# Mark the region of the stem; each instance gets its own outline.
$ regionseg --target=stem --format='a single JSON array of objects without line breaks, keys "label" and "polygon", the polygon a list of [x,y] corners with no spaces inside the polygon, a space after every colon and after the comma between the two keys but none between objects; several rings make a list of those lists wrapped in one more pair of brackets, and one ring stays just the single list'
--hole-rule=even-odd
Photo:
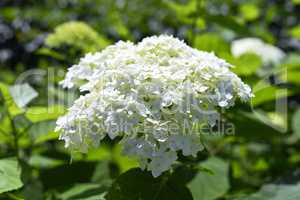
[{"label": "stem", "polygon": [[12,133],[14,138],[13,139],[15,149],[15,153],[18,160],[20,160],[19,151],[18,138],[18,134],[17,129],[15,125],[12,117],[8,111],[8,114],[12,128],[13,129]]},{"label": "stem", "polygon": [[9,110],[8,106],[5,102],[5,106],[7,109],[6,108],[7,115],[9,119],[12,129],[13,140],[13,144],[15,149],[15,153],[18,161],[20,160],[19,151],[18,136],[18,132],[13,120],[13,118],[10,113]]}]

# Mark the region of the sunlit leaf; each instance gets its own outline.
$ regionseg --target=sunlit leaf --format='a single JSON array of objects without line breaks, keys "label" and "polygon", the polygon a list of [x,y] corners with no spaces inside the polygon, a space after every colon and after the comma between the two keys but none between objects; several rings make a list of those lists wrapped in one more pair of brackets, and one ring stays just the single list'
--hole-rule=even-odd
[{"label": "sunlit leaf", "polygon": [[293,94],[293,91],[291,91],[287,89],[274,86],[270,85],[265,82],[260,82],[252,87],[255,97],[254,96],[251,100],[251,104],[254,106],[255,106],[271,101],[282,98],[285,98]]},{"label": "sunlit leaf", "polygon": [[8,143],[11,142],[11,132],[13,131],[11,125],[10,119],[6,116],[4,116],[0,121],[0,144],[4,143]]},{"label": "sunlit leaf", "polygon": [[52,168],[61,165],[65,163],[64,161],[52,158],[46,156],[40,155],[36,154],[38,155],[32,155],[29,160],[28,163],[32,166],[38,168]]},{"label": "sunlit leaf", "polygon": [[110,160],[112,156],[112,154],[111,147],[107,146],[109,145],[101,144],[99,148],[91,149],[87,154],[85,157],[85,160],[92,161],[106,160]]},{"label": "sunlit leaf", "polygon": [[215,33],[204,33],[206,34],[197,35],[195,39],[195,43],[194,46],[199,49],[202,50],[210,52],[220,53],[221,52],[229,52],[229,45],[227,42],[226,43],[222,37]]},{"label": "sunlit leaf", "polygon": [[287,55],[285,59],[282,64],[282,68],[292,69],[292,70],[296,69],[300,69],[300,54],[298,53],[293,52],[288,54]]},{"label": "sunlit leaf", "polygon": [[297,26],[292,28],[289,30],[290,37],[291,36],[295,38],[300,39],[300,26]]},{"label": "sunlit leaf", "polygon": [[300,75],[300,71],[293,70],[289,70],[289,72],[288,70],[285,77],[284,73],[282,77],[283,80],[288,82],[291,83],[298,85],[300,85],[300,78],[299,80]]},{"label": "sunlit leaf", "polygon": [[188,2],[184,4],[178,3],[177,2],[168,0],[166,2],[169,7],[176,12],[176,15],[179,19],[180,20],[186,23],[192,23],[192,19],[188,16],[195,12],[196,8],[196,1],[194,0],[188,1]]},{"label": "sunlit leaf", "polygon": [[108,45],[110,42],[104,37],[100,35],[91,27],[85,23],[76,21],[70,21],[72,22],[67,22],[56,27],[54,33],[50,34],[46,39],[46,43],[48,46],[57,48],[66,45],[72,46],[85,52],[96,51],[101,49]]},{"label": "sunlit leaf", "polygon": [[300,4],[300,0],[292,0],[292,1],[295,5],[299,5]]},{"label": "sunlit leaf", "polygon": [[127,157],[127,156],[122,155],[122,152],[121,145],[115,145],[113,152],[115,160],[119,166],[122,173],[132,168],[138,167],[139,165],[137,161],[135,159]]},{"label": "sunlit leaf", "polygon": [[226,54],[222,56],[228,61],[228,62],[234,66],[234,67],[230,69],[237,74],[240,75],[244,76],[248,76],[253,74],[262,66],[262,62],[259,56],[258,56],[254,54],[247,53],[242,55],[237,58],[231,57],[233,56]]},{"label": "sunlit leaf", "polygon": [[5,102],[5,106],[7,107],[9,113],[13,116],[15,116],[22,113],[23,111],[15,102],[10,92],[9,87],[9,86],[3,83],[0,83],[0,90],[2,97]]},{"label": "sunlit leaf", "polygon": [[43,121],[52,120],[54,120],[58,118],[59,116],[64,114],[65,113],[65,109],[63,106],[59,105],[51,105],[53,106],[45,107],[31,107],[27,109],[25,115],[31,122],[35,123]]},{"label": "sunlit leaf", "polygon": [[7,192],[9,191],[18,189],[22,187],[23,185],[22,181],[21,180],[21,167],[18,163],[17,159],[15,158],[7,158],[3,159],[0,159],[0,193]]},{"label": "sunlit leaf", "polygon": [[251,21],[257,19],[260,13],[258,7],[254,4],[248,3],[244,3],[246,4],[242,4],[240,8],[240,11],[243,17],[247,20]]}]

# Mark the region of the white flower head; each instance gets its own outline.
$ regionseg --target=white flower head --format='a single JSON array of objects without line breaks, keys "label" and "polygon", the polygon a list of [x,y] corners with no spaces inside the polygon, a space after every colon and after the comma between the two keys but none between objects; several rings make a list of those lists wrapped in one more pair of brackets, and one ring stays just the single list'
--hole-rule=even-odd
[{"label": "white flower head", "polygon": [[279,48],[275,46],[266,43],[261,40],[262,39],[256,38],[244,38],[233,41],[231,45],[231,53],[236,57],[238,57],[246,53],[251,53],[255,54],[261,58],[264,64],[277,64],[281,62],[284,58],[285,57],[285,53]]},{"label": "white flower head", "polygon": [[218,110],[233,106],[237,98],[247,102],[252,95],[250,87],[242,82],[229,68],[230,64],[212,54],[194,49],[178,39],[171,36],[164,35],[148,37],[136,44],[129,42],[118,42],[114,45],[109,46],[102,51],[94,54],[89,54],[80,60],[79,64],[73,66],[69,69],[65,79],[61,84],[65,87],[70,88],[76,86],[87,93],[76,100],[66,115],[58,119],[56,130],[61,132],[60,139],[64,140],[67,148],[83,152],[87,152],[90,148],[98,146],[104,137],[108,136],[112,139],[118,137],[122,138],[123,153],[128,156],[136,157],[141,164],[141,168],[150,170],[155,177],[168,170],[177,159],[177,155],[179,151],[185,156],[196,156],[203,148],[200,141],[200,133],[192,128],[197,124],[205,124],[214,125],[219,116]]}]

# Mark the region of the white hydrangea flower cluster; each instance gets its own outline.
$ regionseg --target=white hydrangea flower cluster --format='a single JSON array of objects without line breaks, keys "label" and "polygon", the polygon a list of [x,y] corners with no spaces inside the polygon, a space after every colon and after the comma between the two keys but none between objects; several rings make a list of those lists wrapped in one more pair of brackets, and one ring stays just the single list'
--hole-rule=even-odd
[{"label": "white hydrangea flower cluster", "polygon": [[252,53],[258,55],[262,60],[264,64],[278,64],[284,59],[285,55],[285,53],[279,48],[275,46],[266,43],[261,40],[262,39],[256,38],[244,38],[233,41],[231,45],[231,53],[236,57],[238,57],[246,53]]},{"label": "white hydrangea flower cluster", "polygon": [[184,156],[196,156],[199,151],[203,149],[200,140],[200,133],[192,128],[196,124],[208,124],[213,126],[218,118],[218,109],[227,108],[234,105],[235,100],[239,98],[243,101],[247,101],[252,95],[250,87],[242,82],[240,78],[229,69],[230,65],[223,60],[218,58],[212,53],[208,53],[191,48],[183,42],[171,36],[164,35],[147,37],[137,44],[121,41],[108,47],[102,51],[92,54],[88,54],[80,60],[79,64],[72,66],[67,73],[62,85],[67,88],[77,87],[86,94],[79,97],[65,115],[58,119],[56,130],[61,132],[60,139],[64,140],[66,147],[76,151],[87,152],[89,148],[99,146],[99,142],[107,135],[112,139],[120,136],[124,154],[139,159],[141,168],[150,170],[155,178],[168,169],[177,159],[177,152],[181,151]]}]

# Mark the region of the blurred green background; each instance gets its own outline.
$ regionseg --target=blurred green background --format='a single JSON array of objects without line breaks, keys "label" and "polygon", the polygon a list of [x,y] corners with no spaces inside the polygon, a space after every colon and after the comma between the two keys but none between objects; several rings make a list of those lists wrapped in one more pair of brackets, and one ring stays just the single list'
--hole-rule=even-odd
[{"label": "blurred green background", "polygon": [[[300,200],[300,17],[300,0],[105,0],[0,0],[0,199],[23,199],[34,200],[47,199],[72,200],[76,199],[139,200],[191,199],[198,200],[232,199],[237,200]],[[107,139],[100,147],[85,154],[71,155],[64,147],[62,141],[58,141],[58,133],[54,132],[55,122],[58,116],[62,115],[77,96],[77,92],[64,90],[57,84],[63,78],[67,68],[79,61],[80,57],[89,52],[96,52],[119,40],[129,40],[137,42],[148,35],[170,34],[184,40],[191,46],[200,50],[210,51],[234,65],[233,71],[252,87],[255,95],[250,105],[240,104],[229,110],[224,116],[227,121],[235,124],[235,135],[220,135],[216,129],[212,134],[203,136],[207,148],[195,158],[180,157],[181,163],[175,165],[171,172],[155,180],[148,172],[137,169],[136,161],[122,156],[118,142]],[[269,63],[264,62],[264,52],[261,56],[252,52],[239,56],[234,56],[231,51],[232,41],[246,37],[257,38],[284,51],[284,58],[277,62]]]}]

